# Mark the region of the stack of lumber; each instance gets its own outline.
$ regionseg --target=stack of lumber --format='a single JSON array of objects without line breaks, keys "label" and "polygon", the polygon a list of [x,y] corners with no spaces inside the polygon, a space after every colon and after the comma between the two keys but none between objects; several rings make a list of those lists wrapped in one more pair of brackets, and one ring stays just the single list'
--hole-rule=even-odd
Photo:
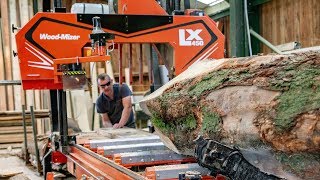
[{"label": "stack of lumber", "polygon": [[[205,60],[197,62],[187,70],[159,89],[142,100],[139,105],[153,117],[152,121],[158,133],[162,134],[162,139],[167,146],[176,151],[183,154],[194,155],[194,140],[200,135],[220,142],[231,147],[236,146],[244,152],[252,152],[246,158],[258,167],[266,172],[288,179],[320,179],[320,56],[320,51],[310,51],[302,53],[283,55],[272,55],[216,60]],[[254,160],[255,155],[261,155],[263,160]]]},{"label": "stack of lumber", "polygon": [[[24,139],[23,123],[22,112],[20,111],[2,111],[4,112],[0,112],[0,149],[7,148],[10,146],[13,148],[21,147],[22,143]],[[32,138],[32,128],[30,111],[26,111],[26,123],[27,127],[26,128],[28,136],[28,138]],[[49,116],[49,110],[37,110],[33,113],[35,114],[35,118],[48,118]]]}]

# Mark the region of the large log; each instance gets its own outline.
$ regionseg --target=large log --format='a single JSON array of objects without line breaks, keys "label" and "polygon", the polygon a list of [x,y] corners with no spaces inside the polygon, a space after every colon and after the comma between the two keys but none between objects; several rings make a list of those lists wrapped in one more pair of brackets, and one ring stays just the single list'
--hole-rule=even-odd
[{"label": "large log", "polygon": [[[269,172],[291,179],[296,178],[302,178],[320,179],[320,124],[320,51],[311,51],[303,53],[287,55],[272,55],[216,60],[203,60],[198,62],[183,73],[155,92],[144,98],[140,104],[144,111],[153,117],[152,122],[158,132],[168,147],[182,154],[193,155],[194,147],[194,140],[198,135],[217,140],[229,146],[238,146],[244,151],[249,149],[265,158],[267,153],[271,154],[268,160],[254,164],[267,171],[263,166],[268,166],[272,168]],[[249,161],[253,153],[249,153],[246,157]]]}]

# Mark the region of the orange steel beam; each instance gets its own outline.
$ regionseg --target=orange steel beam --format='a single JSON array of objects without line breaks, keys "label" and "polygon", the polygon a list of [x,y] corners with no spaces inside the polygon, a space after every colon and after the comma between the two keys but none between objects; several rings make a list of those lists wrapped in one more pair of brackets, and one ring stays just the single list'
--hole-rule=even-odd
[{"label": "orange steel beam", "polygon": [[173,160],[169,159],[165,160],[157,160],[150,162],[136,162],[123,164],[122,162],[121,155],[119,154],[114,154],[113,157],[113,161],[116,163],[128,168],[136,166],[149,166],[153,165],[170,164],[188,163],[192,163],[197,161],[195,159],[191,157],[192,158],[187,157],[179,160]]},{"label": "orange steel beam", "polygon": [[105,179],[119,179],[123,180],[138,179],[146,179],[146,178],[124,167],[119,165],[108,159],[102,156],[100,156],[91,151],[77,145],[78,146],[71,146],[71,151],[69,155],[67,155],[68,160],[67,164],[68,168],[68,171],[78,178],[85,176],[91,178],[103,177]]}]

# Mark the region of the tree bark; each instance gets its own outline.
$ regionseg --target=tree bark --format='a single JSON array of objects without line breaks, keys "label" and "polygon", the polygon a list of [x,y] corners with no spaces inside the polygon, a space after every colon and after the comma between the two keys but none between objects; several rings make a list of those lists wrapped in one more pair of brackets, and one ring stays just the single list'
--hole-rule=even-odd
[{"label": "tree bark", "polygon": [[[282,167],[278,170],[269,170],[273,173],[289,179],[311,177],[319,180],[320,159],[320,51],[311,51],[303,53],[287,55],[272,55],[216,60],[203,60],[195,64],[157,91],[144,98],[140,105],[152,118],[153,124],[169,148],[183,154],[193,155],[194,147],[194,140],[199,135],[219,141],[227,146],[239,146],[243,151],[250,150],[257,154],[261,154],[264,159],[269,152],[271,159],[256,163],[257,166],[271,162],[272,167]],[[247,156],[249,161],[252,152]],[[292,177],[288,172],[293,173]]]}]

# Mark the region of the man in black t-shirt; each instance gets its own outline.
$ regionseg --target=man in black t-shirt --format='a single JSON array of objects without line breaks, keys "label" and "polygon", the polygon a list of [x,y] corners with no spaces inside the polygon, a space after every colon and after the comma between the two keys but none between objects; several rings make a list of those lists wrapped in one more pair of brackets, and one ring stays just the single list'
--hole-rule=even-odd
[{"label": "man in black t-shirt", "polygon": [[98,84],[100,88],[101,93],[96,102],[97,112],[101,114],[102,118],[103,126],[106,127],[121,128],[125,126],[128,127],[135,128],[134,116],[133,115],[131,99],[132,93],[128,86],[125,84],[119,85],[121,84],[113,84],[113,80],[107,74],[103,73],[98,76]]}]

